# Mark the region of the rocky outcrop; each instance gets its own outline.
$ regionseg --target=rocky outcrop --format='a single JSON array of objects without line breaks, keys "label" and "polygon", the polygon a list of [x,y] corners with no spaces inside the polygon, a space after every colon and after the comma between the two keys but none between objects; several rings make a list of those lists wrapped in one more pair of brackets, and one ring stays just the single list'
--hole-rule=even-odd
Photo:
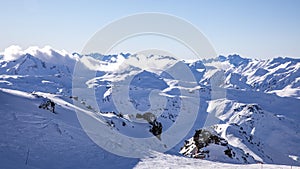
[{"label": "rocky outcrop", "polygon": [[216,133],[207,129],[200,129],[195,131],[195,133],[193,137],[188,140],[186,140],[184,145],[181,149],[180,153],[186,156],[194,158],[206,159],[208,160],[226,162],[230,161],[234,163],[255,163],[255,162],[254,158],[250,155],[245,153],[242,149],[235,147],[229,144],[228,143],[225,139],[221,137]]}]

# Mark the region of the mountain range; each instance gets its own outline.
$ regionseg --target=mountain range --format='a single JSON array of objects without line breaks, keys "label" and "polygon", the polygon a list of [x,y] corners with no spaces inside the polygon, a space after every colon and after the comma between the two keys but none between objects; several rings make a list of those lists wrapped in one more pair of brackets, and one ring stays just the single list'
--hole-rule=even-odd
[{"label": "mountain range", "polygon": [[[264,165],[270,168],[300,166],[300,118],[299,114],[300,84],[300,59],[281,57],[264,60],[245,58],[238,55],[220,56],[210,59],[184,60],[168,56],[152,55],[148,56],[124,53],[113,55],[69,53],[46,47],[41,49],[37,48],[11,54],[3,53],[0,57],[0,133],[0,168],[147,168],[151,166],[164,167],[179,167],[202,168],[219,167],[232,168],[236,164],[246,164],[248,168]],[[149,147],[154,149],[141,158],[132,158],[129,151],[127,157],[116,155],[97,145],[89,132],[85,132],[88,126],[82,122],[80,113],[102,123],[94,131],[105,131],[134,138],[150,138],[155,141],[146,141],[137,145],[114,138],[106,138],[109,145],[132,148],[132,153],[137,150],[148,151],[147,145],[157,143]],[[169,131],[175,136],[173,140],[168,141]],[[55,109],[49,105],[50,101],[55,104]],[[190,117],[180,123],[185,116]],[[82,93],[81,88],[86,89]]]}]

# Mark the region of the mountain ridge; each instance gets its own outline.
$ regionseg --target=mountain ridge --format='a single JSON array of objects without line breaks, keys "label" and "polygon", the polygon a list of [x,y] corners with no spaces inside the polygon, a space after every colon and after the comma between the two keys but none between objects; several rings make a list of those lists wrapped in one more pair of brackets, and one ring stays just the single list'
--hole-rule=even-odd
[{"label": "mountain ridge", "polygon": [[[284,58],[280,57],[267,60],[262,60],[243,58],[239,55],[221,56],[208,60],[197,60],[191,61],[177,60],[187,67],[194,77],[194,81],[183,81],[174,77],[166,72],[153,69],[145,69],[141,66],[137,67],[133,64],[139,64],[138,60],[143,61],[153,61],[158,60],[165,63],[170,63],[169,67],[174,66],[176,62],[168,56],[162,56],[154,55],[150,57],[133,56],[138,62],[122,64],[130,58],[130,54],[109,55],[107,56],[99,54],[81,55],[77,53],[70,54],[60,54],[57,50],[46,49],[53,52],[35,52],[39,55],[22,53],[13,60],[0,59],[0,88],[11,93],[8,89],[25,92],[29,94],[36,94],[54,101],[58,107],[58,116],[48,118],[56,121],[67,113],[74,115],[75,108],[92,115],[95,119],[99,117],[112,130],[132,137],[147,138],[160,135],[158,131],[165,132],[175,123],[184,106],[181,100],[187,96],[196,96],[199,92],[199,108],[196,119],[187,135],[175,146],[168,152],[178,155],[180,148],[184,146],[184,140],[195,141],[195,133],[200,130],[210,129],[214,136],[226,141],[229,147],[226,151],[228,155],[230,149],[238,155],[238,159],[233,160],[231,156],[221,156],[214,158],[201,155],[204,159],[232,163],[254,163],[258,162],[274,164],[300,165],[298,144],[300,140],[299,134],[300,130],[297,108],[300,97],[300,59]],[[83,85],[94,90],[96,97],[97,105],[91,104],[88,98],[74,95],[72,91],[72,75],[77,63],[82,61],[85,56],[95,59],[96,66],[105,67],[98,70],[95,78],[85,80]],[[142,120],[133,114],[118,110],[115,93],[118,85],[123,85],[124,80],[132,78],[128,85],[129,97],[127,104],[142,112],[141,116],[147,119],[145,115],[157,117],[151,120]],[[5,120],[11,119],[13,112],[19,114],[26,113],[12,107],[15,97],[6,96],[12,99],[0,112],[6,117],[1,122],[6,124]],[[223,148],[211,141],[205,149],[198,148],[198,153],[209,152],[224,152]],[[212,93],[219,88],[225,93],[215,99]],[[41,110],[41,115],[38,108],[30,108],[35,114],[44,117],[46,112]],[[218,72],[221,75],[216,89],[213,79]],[[31,125],[37,121],[34,117],[29,117],[25,125]],[[55,63],[46,59],[48,57],[52,58],[63,57]],[[211,123],[207,123],[210,119],[210,114],[216,114]],[[76,135],[72,130],[66,128],[66,132]],[[6,139],[21,139],[17,135]],[[39,129],[35,131],[42,135],[43,131]],[[185,147],[195,147],[195,144],[189,144]],[[10,140],[4,139],[0,143],[6,143]],[[281,134],[290,139],[285,141]],[[21,127],[16,120],[16,128]],[[58,132],[55,128],[48,132]],[[3,133],[10,135],[2,128]],[[33,104],[32,102],[25,99],[24,101]],[[31,116],[31,112],[27,112],[27,116]],[[278,148],[272,148],[279,145],[283,146]],[[114,67],[114,69],[105,69],[109,67]],[[155,99],[155,103],[148,99]],[[7,148],[8,153],[13,151]],[[77,126],[77,130],[83,130]],[[23,146],[19,141],[18,145]],[[38,104],[35,99],[34,104]],[[30,133],[35,137],[40,137]],[[161,129],[158,124],[162,125]]]}]

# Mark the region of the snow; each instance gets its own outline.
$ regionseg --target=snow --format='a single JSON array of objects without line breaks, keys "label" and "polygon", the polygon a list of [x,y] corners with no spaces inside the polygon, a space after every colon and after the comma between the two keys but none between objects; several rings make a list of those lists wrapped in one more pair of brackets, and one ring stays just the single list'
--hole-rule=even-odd
[{"label": "snow", "polygon": [[[48,47],[40,48],[34,47],[24,50],[16,46],[12,46],[4,52],[4,56],[0,61],[0,134],[0,168],[143,168],[287,168],[300,166],[299,157],[300,127],[299,108],[300,90],[299,86],[300,61],[296,59],[284,58],[265,60],[246,59],[236,55],[221,57],[204,61],[198,60],[182,62],[195,77],[190,79],[180,72],[176,75],[184,75],[184,79],[177,79],[168,72],[162,72],[167,67],[176,66],[174,58],[154,55],[149,56],[124,54],[105,56],[99,54],[81,55],[77,54],[71,55],[64,51],[59,51]],[[160,144],[167,138],[163,133],[160,140],[154,136],[149,130],[151,126],[146,120],[139,119],[131,112],[127,112],[127,106],[142,113],[151,112],[163,126],[163,132],[167,134],[180,119],[180,111],[195,113],[195,117],[185,123],[181,123],[182,127],[191,126],[183,136],[178,134],[183,132],[179,130],[168,134],[175,136],[182,137],[168,152],[162,153],[166,148],[162,148],[145,157],[135,158],[127,158],[113,154],[98,146],[89,135],[101,135],[103,130],[134,138],[152,138]],[[205,160],[183,157],[179,155],[180,149],[184,144],[184,140],[191,140],[196,131],[204,127],[209,128],[228,142],[228,146],[234,151],[239,159],[245,154],[249,153],[249,159],[254,158],[256,162],[249,160],[252,164],[240,165],[229,163],[244,163],[244,161],[231,159],[224,155],[224,146],[211,144],[205,149],[211,151],[211,158]],[[83,81],[82,86],[72,83],[73,68],[76,62],[90,65],[94,71],[98,71],[94,77],[79,74]],[[105,138],[108,144],[117,147],[130,147],[124,151],[146,150],[149,142],[137,145],[132,142],[119,141],[115,137]],[[97,121],[97,130],[89,130],[87,133],[78,118],[80,115]],[[38,107],[44,99],[49,99],[55,102],[57,115]],[[79,90],[83,86],[88,88],[96,98],[95,102],[85,95],[74,95],[72,87],[85,94],[85,90]],[[115,100],[115,96],[122,93],[125,84],[128,95],[120,97],[127,99]],[[122,103],[125,108],[120,110],[114,103]],[[191,144],[188,151],[195,151],[195,145]],[[253,164],[258,161],[267,164]],[[126,81],[132,80],[126,87]],[[159,59],[159,64],[152,64]]]},{"label": "snow", "polygon": [[45,83],[54,83],[52,82],[47,80],[43,80],[40,82]]},{"label": "snow", "polygon": [[172,155],[155,153],[153,156],[143,159],[133,168],[138,169],[159,168],[166,168],[179,169],[183,168],[192,169],[198,169],[196,168],[203,169],[209,169],[214,168],[214,169],[218,168],[223,169],[238,169],[242,168],[253,169],[258,169],[262,168],[267,169],[277,169],[279,168],[284,169],[288,169],[292,168],[295,169],[299,169],[300,167],[292,166],[294,167],[282,165],[257,164],[243,165],[233,164],[229,164],[216,162],[206,161],[207,160],[192,159],[188,158]]},{"label": "snow", "polygon": [[293,88],[290,86],[286,86],[286,87],[280,90],[274,90],[267,93],[274,93],[279,96],[282,97],[293,97],[299,99],[300,99],[299,94],[300,96],[300,89],[298,88]]},{"label": "snow", "polygon": [[[0,168],[100,168],[117,168],[123,166],[132,167],[139,161],[136,159],[132,159],[124,158],[108,153],[101,149],[90,140],[82,129],[78,121],[75,113],[69,109],[65,109],[67,107],[61,107],[66,103],[61,100],[58,107],[56,107],[58,114],[54,114],[46,110],[39,109],[38,104],[42,101],[38,98],[32,97],[26,97],[31,94],[14,95],[15,91],[9,90],[0,90],[0,100],[2,104],[0,107],[1,116],[0,123],[0,129],[2,137],[0,137]],[[28,149],[29,151],[29,155],[27,165],[25,162]],[[45,94],[53,99],[56,96]],[[112,165],[112,161],[117,161],[119,162]],[[56,103],[60,99],[57,98]]]},{"label": "snow", "polygon": [[28,98],[33,98],[35,97],[31,95],[26,92],[16,90],[8,89],[0,88],[0,91],[6,92],[14,95],[23,97]]},{"label": "snow", "polygon": [[295,161],[299,161],[299,157],[294,155],[289,155],[289,157]]}]

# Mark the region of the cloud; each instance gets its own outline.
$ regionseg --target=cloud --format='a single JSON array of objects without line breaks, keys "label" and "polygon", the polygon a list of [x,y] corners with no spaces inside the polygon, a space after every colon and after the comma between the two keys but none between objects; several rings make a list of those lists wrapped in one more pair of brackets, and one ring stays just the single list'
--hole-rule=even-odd
[{"label": "cloud", "polygon": [[3,60],[9,61],[18,59],[19,58],[24,54],[25,54],[21,47],[16,45],[13,45],[9,47],[4,50],[3,55]]},{"label": "cloud", "polygon": [[67,51],[63,50],[56,50],[54,49],[50,46],[46,46],[42,48],[40,48],[36,46],[32,46],[25,50],[24,53],[27,53],[44,61],[48,63],[59,64],[67,64],[72,63],[76,60],[78,60],[78,56],[74,56],[68,53]]},{"label": "cloud", "polygon": [[3,55],[3,60],[10,61],[15,60],[21,57],[25,54],[27,53],[46,62],[50,63],[59,64],[66,64],[75,63],[73,62],[79,59],[79,57],[78,56],[74,56],[68,53],[67,51],[63,50],[56,50],[49,46],[46,46],[42,48],[40,48],[36,46],[32,46],[24,50],[19,46],[15,45],[12,45],[4,50]]}]

